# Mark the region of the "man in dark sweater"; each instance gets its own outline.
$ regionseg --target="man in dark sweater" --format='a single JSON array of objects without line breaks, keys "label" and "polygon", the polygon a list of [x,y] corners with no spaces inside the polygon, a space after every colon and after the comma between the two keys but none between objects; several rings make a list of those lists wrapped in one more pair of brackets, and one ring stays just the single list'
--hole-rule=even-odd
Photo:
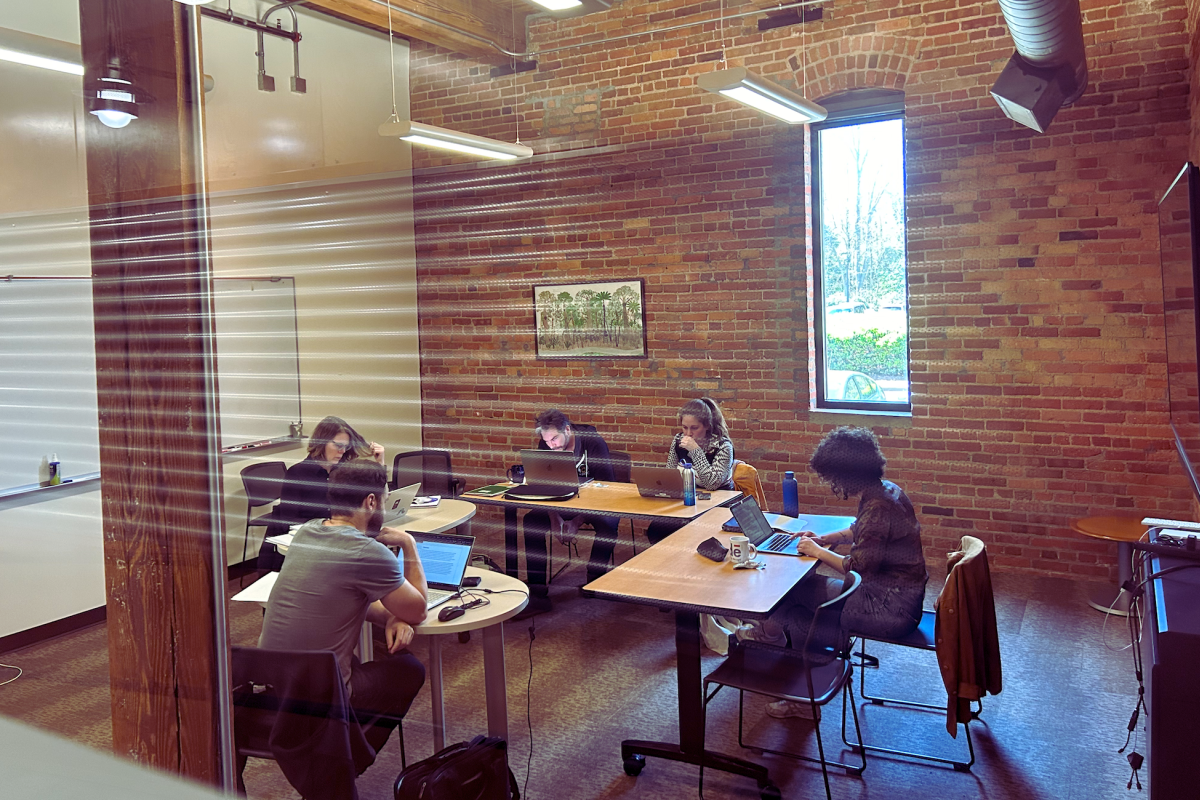
[{"label": "man in dark sweater", "polygon": [[[581,524],[590,524],[595,532],[587,570],[588,583],[606,573],[615,546],[619,519],[615,517],[592,515],[567,516],[535,509],[527,513],[523,521],[528,583],[533,597],[547,598],[548,594],[546,558],[549,532],[553,532],[566,542],[574,539]],[[575,455],[579,478],[607,482],[615,480],[608,446],[593,426],[571,423],[566,414],[556,408],[537,415],[535,431],[539,438],[537,449],[571,452]]]}]

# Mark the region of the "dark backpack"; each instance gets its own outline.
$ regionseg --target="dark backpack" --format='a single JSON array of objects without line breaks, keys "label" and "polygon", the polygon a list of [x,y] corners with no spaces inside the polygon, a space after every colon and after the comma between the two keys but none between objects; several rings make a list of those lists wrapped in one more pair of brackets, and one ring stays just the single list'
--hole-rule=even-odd
[{"label": "dark backpack", "polygon": [[400,773],[395,782],[394,793],[395,800],[519,800],[520,796],[516,780],[507,764],[507,744],[504,738],[477,736],[473,740],[450,745],[429,758],[410,765]]}]

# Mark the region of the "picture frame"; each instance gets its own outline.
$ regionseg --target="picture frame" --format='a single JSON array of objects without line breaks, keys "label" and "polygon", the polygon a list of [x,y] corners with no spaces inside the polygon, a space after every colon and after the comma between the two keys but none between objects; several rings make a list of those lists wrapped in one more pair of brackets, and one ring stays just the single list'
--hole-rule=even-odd
[{"label": "picture frame", "polygon": [[542,359],[615,359],[647,357],[644,293],[644,279],[637,279],[558,284],[534,284],[533,296],[537,358]]}]

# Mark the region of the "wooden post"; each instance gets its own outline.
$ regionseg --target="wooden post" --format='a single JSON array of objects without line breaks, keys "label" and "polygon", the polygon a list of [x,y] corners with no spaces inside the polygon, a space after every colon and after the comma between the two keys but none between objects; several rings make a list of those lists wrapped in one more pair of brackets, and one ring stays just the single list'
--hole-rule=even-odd
[{"label": "wooden post", "polygon": [[215,595],[218,562],[223,564],[223,537],[215,536],[221,493],[217,475],[208,297],[211,279],[204,241],[203,206],[196,193],[196,149],[189,37],[194,35],[189,8],[166,0],[79,0],[85,91],[116,59],[140,101],[139,117],[122,129],[107,128],[89,113],[85,127],[95,322],[105,564],[114,751],[140,762],[216,785],[229,781],[222,754],[222,719],[228,720],[229,698],[217,689],[226,671],[224,597]]}]

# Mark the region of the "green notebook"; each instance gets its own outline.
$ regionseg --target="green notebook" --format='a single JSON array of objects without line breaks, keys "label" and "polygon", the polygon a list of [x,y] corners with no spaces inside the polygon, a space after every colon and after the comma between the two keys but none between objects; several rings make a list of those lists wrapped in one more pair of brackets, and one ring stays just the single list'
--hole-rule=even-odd
[{"label": "green notebook", "polygon": [[489,497],[501,495],[514,487],[509,484],[493,484],[468,491],[463,493],[465,495],[471,495]]}]

